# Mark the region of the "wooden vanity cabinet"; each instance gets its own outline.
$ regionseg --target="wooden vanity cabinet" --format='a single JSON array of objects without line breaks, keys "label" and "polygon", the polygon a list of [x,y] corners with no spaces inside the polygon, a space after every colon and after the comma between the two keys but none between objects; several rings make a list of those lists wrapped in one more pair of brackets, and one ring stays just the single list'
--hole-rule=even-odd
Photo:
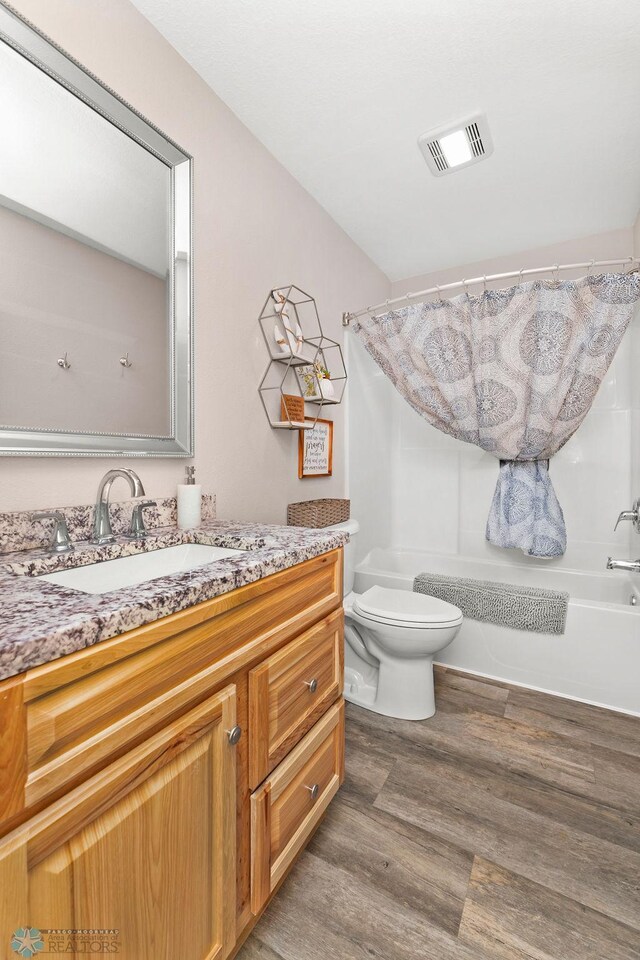
[{"label": "wooden vanity cabinet", "polygon": [[335,550],[283,572],[0,683],[0,956],[15,928],[29,924],[40,929],[118,929],[118,954],[131,960],[223,960],[235,950],[319,822],[343,777],[342,643],[342,550]]}]

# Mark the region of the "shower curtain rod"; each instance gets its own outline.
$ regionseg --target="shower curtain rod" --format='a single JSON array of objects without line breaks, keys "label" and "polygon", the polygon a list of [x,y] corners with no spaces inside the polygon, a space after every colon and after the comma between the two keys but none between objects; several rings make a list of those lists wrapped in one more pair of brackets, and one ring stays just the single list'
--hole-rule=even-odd
[{"label": "shower curtain rod", "polygon": [[[556,273],[562,270],[567,270],[588,268],[589,272],[595,267],[619,265],[623,269],[625,265],[630,267],[634,264],[640,264],[640,257],[629,257],[622,260],[593,260],[579,263],[556,265],[545,267],[524,269],[472,278],[435,286],[415,293],[408,293],[400,297],[389,299],[381,303],[361,309],[357,312],[344,312],[342,316],[342,323],[344,327],[348,327],[351,321],[363,315],[372,313],[409,300],[420,298],[436,293],[440,296],[443,291],[450,291],[462,287],[466,289],[468,285],[482,284],[486,287],[487,282],[518,277],[520,279],[526,276],[551,272]],[[634,272],[638,270],[637,265],[634,269],[626,272]]]}]

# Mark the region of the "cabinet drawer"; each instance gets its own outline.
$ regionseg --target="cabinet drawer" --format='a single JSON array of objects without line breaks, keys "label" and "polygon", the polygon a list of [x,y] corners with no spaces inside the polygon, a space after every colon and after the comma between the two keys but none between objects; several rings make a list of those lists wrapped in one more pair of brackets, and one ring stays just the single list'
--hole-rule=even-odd
[{"label": "cabinet drawer", "polygon": [[344,704],[342,700],[329,710],[251,798],[252,836],[252,861],[251,865],[252,909],[255,915],[259,912],[315,829],[344,778]]},{"label": "cabinet drawer", "polygon": [[343,682],[343,611],[337,610],[249,672],[250,788],[255,789],[341,694]]}]

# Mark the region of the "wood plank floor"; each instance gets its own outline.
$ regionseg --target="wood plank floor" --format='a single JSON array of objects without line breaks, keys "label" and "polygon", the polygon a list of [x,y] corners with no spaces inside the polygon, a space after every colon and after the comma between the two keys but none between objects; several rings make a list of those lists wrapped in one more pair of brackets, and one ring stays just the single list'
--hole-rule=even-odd
[{"label": "wood plank floor", "polygon": [[238,956],[238,960],[527,960],[640,960],[640,719],[441,669],[437,670],[437,715],[429,721],[415,723],[390,719],[347,705],[347,779],[319,830]]}]

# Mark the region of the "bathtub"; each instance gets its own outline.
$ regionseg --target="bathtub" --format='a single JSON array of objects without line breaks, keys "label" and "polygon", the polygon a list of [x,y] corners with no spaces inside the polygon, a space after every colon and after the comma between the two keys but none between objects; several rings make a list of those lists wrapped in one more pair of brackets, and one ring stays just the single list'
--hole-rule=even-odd
[{"label": "bathtub", "polygon": [[355,591],[360,593],[374,585],[412,591],[413,577],[423,571],[563,590],[569,593],[570,599],[565,634],[546,635],[465,619],[457,637],[439,656],[438,662],[467,672],[634,714],[640,716],[640,589],[628,575],[620,572],[585,572],[533,565],[529,567],[450,555],[375,548],[356,567]]}]

